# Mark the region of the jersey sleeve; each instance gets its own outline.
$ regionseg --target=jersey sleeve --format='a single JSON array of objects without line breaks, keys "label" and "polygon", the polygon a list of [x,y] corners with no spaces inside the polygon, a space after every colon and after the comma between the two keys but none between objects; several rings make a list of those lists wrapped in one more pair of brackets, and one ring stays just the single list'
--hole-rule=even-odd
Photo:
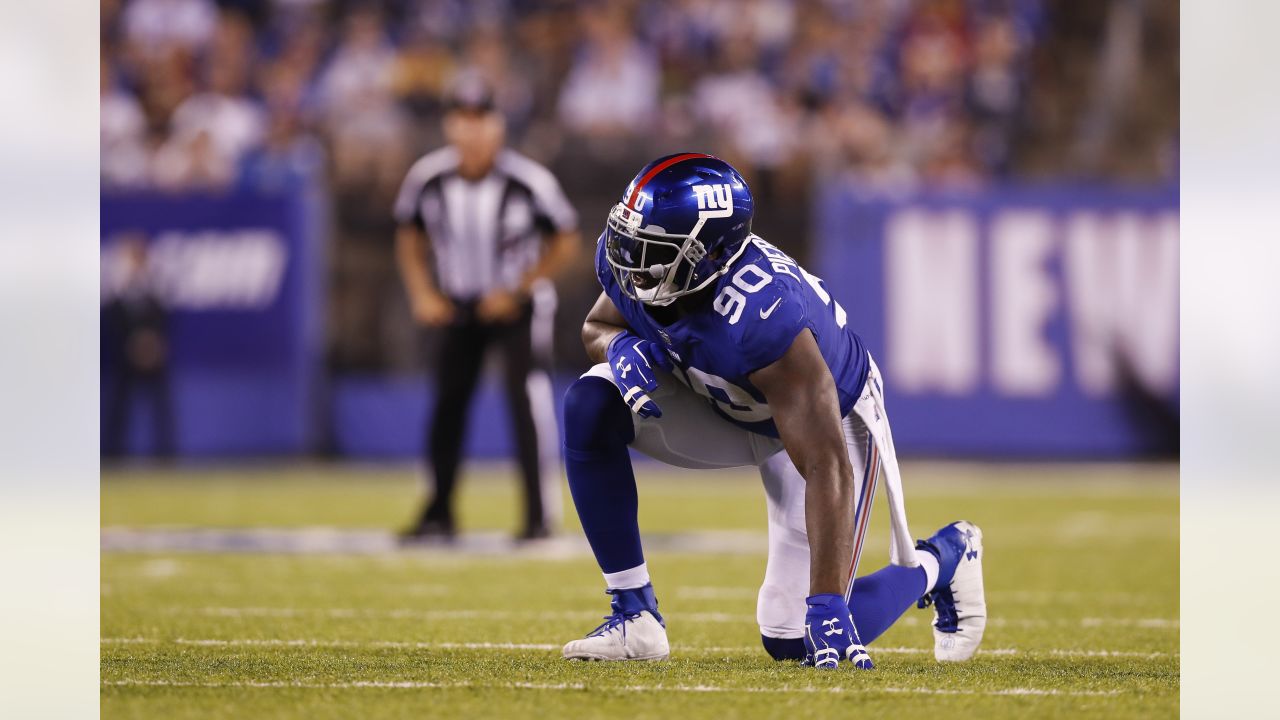
[{"label": "jersey sleeve", "polygon": [[532,173],[534,181],[531,185],[535,207],[538,214],[556,232],[576,231],[578,224],[577,212],[568,199],[561,186],[552,173],[544,168],[539,167],[537,172]]},{"label": "jersey sleeve", "polygon": [[801,331],[808,326],[807,310],[802,291],[785,276],[775,277],[772,283],[759,291],[748,296],[750,300],[742,318],[742,327],[739,337],[739,353],[741,360],[742,375],[746,375],[761,369],[775,362],[785,354]]},{"label": "jersey sleeve", "polygon": [[421,215],[421,200],[422,194],[427,185],[456,163],[456,153],[449,147],[428,154],[416,161],[410,168],[405,177],[397,194],[392,212],[393,217],[398,224],[415,224],[421,227],[425,227],[424,219]]},{"label": "jersey sleeve", "polygon": [[422,226],[422,220],[419,208],[419,198],[425,183],[411,168],[402,183],[393,206],[393,217],[398,224],[414,224]]},{"label": "jersey sleeve", "polygon": [[551,171],[542,165],[510,149],[503,151],[501,160],[508,171],[527,187],[531,195],[537,221],[542,230],[552,232],[564,232],[576,230],[578,226],[577,212],[567,197],[559,182]]},{"label": "jersey sleeve", "polygon": [[398,224],[413,224],[423,227],[424,223],[421,213],[420,200],[427,183],[438,173],[435,169],[436,161],[432,156],[428,155],[413,164],[406,175],[397,194],[393,208],[393,217]]}]

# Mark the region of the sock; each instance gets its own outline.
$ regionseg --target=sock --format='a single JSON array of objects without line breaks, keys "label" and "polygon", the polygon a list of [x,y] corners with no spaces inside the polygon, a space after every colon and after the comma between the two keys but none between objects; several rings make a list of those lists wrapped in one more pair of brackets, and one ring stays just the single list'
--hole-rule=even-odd
[{"label": "sock", "polygon": [[917,550],[916,553],[917,559],[926,574],[926,581],[925,594],[935,589],[939,579],[940,567],[938,558],[932,552]]},{"label": "sock", "polygon": [[937,561],[938,571],[931,589],[949,584],[953,578],[959,563],[967,548],[967,538],[954,528],[955,522],[939,530],[927,540],[918,541],[916,546],[918,559],[931,556]]},{"label": "sock", "polygon": [[658,609],[658,603],[653,587],[647,583],[641,587],[628,589],[611,590],[612,600],[610,604],[613,612],[622,614],[628,617],[636,615],[643,611],[647,611],[665,628],[665,621]]},{"label": "sock", "polygon": [[774,660],[804,660],[806,651],[803,638],[774,638],[762,634],[761,637],[764,648]]},{"label": "sock", "polygon": [[644,561],[637,518],[638,502],[635,480],[627,445],[635,438],[631,415],[615,385],[606,379],[590,376],[578,379],[566,392],[564,399],[565,464],[569,487],[584,532],[607,582],[608,575],[643,567]]},{"label": "sock", "polygon": [[889,565],[873,573],[857,578],[854,582],[849,607],[860,638],[864,645],[868,645],[881,635],[910,607],[927,591],[928,574],[923,567],[907,567],[895,565]]},{"label": "sock", "polygon": [[650,583],[650,579],[647,569],[647,564],[641,562],[639,566],[618,572],[608,573],[603,573],[608,590],[640,588]]}]

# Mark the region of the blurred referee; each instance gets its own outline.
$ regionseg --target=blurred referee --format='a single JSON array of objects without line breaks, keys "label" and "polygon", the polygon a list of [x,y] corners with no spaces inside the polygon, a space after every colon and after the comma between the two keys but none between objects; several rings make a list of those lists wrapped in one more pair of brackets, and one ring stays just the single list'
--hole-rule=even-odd
[{"label": "blurred referee", "polygon": [[494,106],[493,90],[478,75],[464,74],[452,85],[443,122],[447,146],[423,156],[409,170],[395,203],[397,262],[415,320],[423,326],[444,328],[436,384],[438,399],[428,428],[425,451],[434,476],[434,493],[415,524],[404,533],[407,540],[454,537],[453,500],[469,406],[489,347],[501,349],[505,388],[512,417],[525,502],[524,522],[518,540],[548,537],[560,517],[559,443],[549,374],[552,325],[556,296],[551,282],[578,252],[577,215],[550,171],[532,160],[505,147],[505,122]]}]

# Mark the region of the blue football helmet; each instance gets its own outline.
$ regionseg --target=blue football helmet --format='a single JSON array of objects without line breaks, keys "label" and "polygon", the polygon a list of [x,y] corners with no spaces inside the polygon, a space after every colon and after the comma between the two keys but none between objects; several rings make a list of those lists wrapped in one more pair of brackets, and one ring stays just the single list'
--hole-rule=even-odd
[{"label": "blue football helmet", "polygon": [[752,195],[741,175],[729,164],[713,156],[699,153],[681,153],[660,158],[643,167],[627,188],[621,201],[611,210],[605,231],[606,257],[619,287],[629,297],[651,305],[668,305],[676,299],[701,290],[725,272],[742,251],[751,228],[753,205]]}]

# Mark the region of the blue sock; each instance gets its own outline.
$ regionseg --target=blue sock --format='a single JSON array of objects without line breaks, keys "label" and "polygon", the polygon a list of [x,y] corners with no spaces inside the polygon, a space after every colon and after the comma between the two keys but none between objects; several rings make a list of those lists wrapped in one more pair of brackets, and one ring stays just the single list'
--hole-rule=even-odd
[{"label": "blue sock", "polygon": [[881,635],[910,607],[926,592],[926,574],[923,568],[889,565],[873,573],[857,578],[854,582],[849,607],[860,638],[864,645],[868,645]]},{"label": "blue sock", "polygon": [[640,566],[644,561],[637,518],[638,500],[635,479],[627,445],[635,438],[631,415],[615,385],[606,379],[591,376],[578,379],[566,392],[564,399],[565,431],[565,463],[569,486],[582,527],[600,567],[604,573],[618,572]]},{"label": "blue sock", "polygon": [[762,635],[762,642],[766,651],[775,660],[804,660],[806,651],[803,638],[775,638]]}]

